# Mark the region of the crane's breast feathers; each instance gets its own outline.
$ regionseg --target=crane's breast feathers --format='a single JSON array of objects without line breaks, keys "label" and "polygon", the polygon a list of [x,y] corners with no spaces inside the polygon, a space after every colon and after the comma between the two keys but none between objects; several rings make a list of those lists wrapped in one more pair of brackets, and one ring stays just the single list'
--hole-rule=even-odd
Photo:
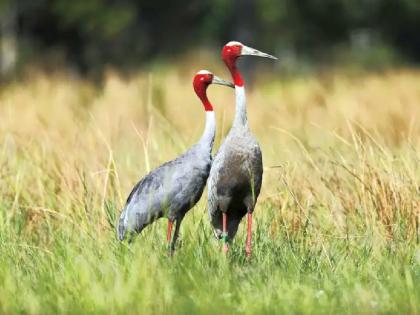
[{"label": "crane's breast feathers", "polygon": [[210,177],[210,189],[212,194],[217,193],[218,195],[232,193],[232,190],[248,190],[251,186],[255,190],[259,191],[261,184],[263,171],[262,156],[258,143],[251,146],[234,147],[230,146],[225,146],[222,151],[217,154],[212,167]]}]

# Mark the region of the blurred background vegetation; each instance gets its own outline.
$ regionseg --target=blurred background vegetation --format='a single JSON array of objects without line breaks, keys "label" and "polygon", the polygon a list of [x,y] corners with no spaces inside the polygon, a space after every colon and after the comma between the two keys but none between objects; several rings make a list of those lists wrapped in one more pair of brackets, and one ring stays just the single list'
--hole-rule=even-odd
[{"label": "blurred background vegetation", "polygon": [[[420,314],[420,69],[415,68],[420,62],[420,0],[204,0],[182,1],[142,0],[0,0],[0,314],[399,314]],[[246,222],[242,223],[229,257],[222,256],[221,245],[213,238],[206,208],[206,193],[181,226],[181,240],[176,254],[168,260],[165,244],[166,219],[153,224],[130,246],[118,241],[114,228],[127,195],[138,180],[152,169],[179,155],[199,139],[205,120],[201,104],[192,89],[191,80],[194,72],[205,67],[227,79],[229,75],[220,58],[220,47],[233,38],[277,56],[279,63],[244,57],[241,65],[259,71],[248,71],[247,88],[250,74],[255,74],[255,88],[247,90],[249,124],[262,147],[265,170],[263,188],[257,204],[253,235],[255,254],[251,260],[245,261]],[[217,116],[215,152],[231,127],[235,109],[233,90],[211,86],[208,92]]]},{"label": "blurred background vegetation", "polygon": [[0,66],[3,79],[13,77],[29,67],[40,67],[47,70],[67,69],[78,75],[100,77],[105,69],[110,68],[128,72],[162,61],[168,62],[188,51],[204,48],[217,52],[226,41],[235,39],[275,54],[281,58],[276,70],[286,72],[305,72],[329,66],[358,66],[364,69],[378,69],[398,65],[414,65],[420,63],[420,2],[416,0],[273,0],[203,0],[181,1],[147,0],[138,1],[132,0],[0,0],[1,30]]}]

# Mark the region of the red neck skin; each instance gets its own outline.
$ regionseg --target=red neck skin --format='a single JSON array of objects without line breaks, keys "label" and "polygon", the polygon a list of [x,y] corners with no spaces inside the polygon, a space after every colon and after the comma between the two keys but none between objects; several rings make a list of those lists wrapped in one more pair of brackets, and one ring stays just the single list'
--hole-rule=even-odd
[{"label": "red neck skin", "polygon": [[204,108],[206,112],[212,112],[213,110],[213,108],[209,100],[208,99],[206,93],[203,98],[201,96],[200,98],[203,104]]},{"label": "red neck skin", "polygon": [[236,62],[238,57],[229,56],[229,55],[222,54],[222,57],[232,76],[235,86],[242,87],[244,86],[244,82],[242,77],[237,67]]},{"label": "red neck skin", "polygon": [[201,100],[203,105],[206,112],[212,112],[213,110],[213,108],[209,100],[208,99],[206,92],[208,85],[203,84],[199,84],[201,85],[194,86],[195,91],[197,95],[200,99]]},{"label": "red neck skin", "polygon": [[236,65],[236,61],[235,59],[231,65],[225,62],[227,65],[231,73],[235,86],[242,87],[244,86],[244,82],[242,77]]}]

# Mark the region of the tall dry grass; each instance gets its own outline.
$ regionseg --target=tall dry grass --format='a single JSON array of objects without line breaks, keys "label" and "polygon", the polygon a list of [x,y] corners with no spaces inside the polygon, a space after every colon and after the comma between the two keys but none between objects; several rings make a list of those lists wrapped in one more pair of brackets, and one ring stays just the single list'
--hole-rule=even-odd
[{"label": "tall dry grass", "polygon": [[[183,227],[181,246],[175,260],[168,262],[162,250],[164,221],[146,231],[134,247],[119,244],[115,238],[114,225],[128,193],[137,180],[151,169],[181,153],[198,139],[204,126],[204,112],[190,85],[195,69],[180,66],[178,70],[165,68],[124,78],[110,71],[100,88],[89,82],[59,74],[49,75],[38,73],[2,89],[0,96],[0,230],[1,240],[0,310],[4,313],[17,312],[101,312],[142,313],[138,305],[152,313],[190,311],[210,313],[223,306],[225,310],[246,313],[276,311],[310,313],[331,310],[344,311],[357,299],[356,310],[368,312],[418,312],[419,278],[420,162],[420,71],[398,70],[377,74],[348,75],[332,72],[317,76],[287,79],[258,76],[248,95],[248,112],[250,124],[262,147],[265,171],[262,191],[256,211],[254,262],[244,262],[241,230],[231,258],[232,267],[221,264],[217,244],[213,243],[205,211],[205,194],[197,207],[188,214]],[[216,148],[229,129],[234,111],[234,96],[232,90],[212,85],[208,93],[215,107],[218,125]],[[215,289],[228,283],[232,300]],[[254,288],[261,291],[256,302],[248,300]],[[244,270],[260,272],[254,278],[244,277]],[[215,68],[216,75],[227,77],[225,69]],[[20,289],[28,298],[15,296]],[[233,287],[231,281],[241,283],[241,288]]]}]

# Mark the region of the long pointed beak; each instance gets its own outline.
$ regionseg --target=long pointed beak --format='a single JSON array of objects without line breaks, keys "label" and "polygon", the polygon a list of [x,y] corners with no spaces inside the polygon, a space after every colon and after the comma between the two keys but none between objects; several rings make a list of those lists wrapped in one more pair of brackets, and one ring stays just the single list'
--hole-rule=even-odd
[{"label": "long pointed beak", "polygon": [[214,75],[213,76],[212,83],[215,84],[224,85],[232,88],[236,87],[232,83],[224,80]]},{"label": "long pointed beak", "polygon": [[261,57],[268,58],[276,60],[279,58],[273,56],[266,53],[264,53],[256,49],[243,45],[242,48],[241,55],[249,55]]}]

